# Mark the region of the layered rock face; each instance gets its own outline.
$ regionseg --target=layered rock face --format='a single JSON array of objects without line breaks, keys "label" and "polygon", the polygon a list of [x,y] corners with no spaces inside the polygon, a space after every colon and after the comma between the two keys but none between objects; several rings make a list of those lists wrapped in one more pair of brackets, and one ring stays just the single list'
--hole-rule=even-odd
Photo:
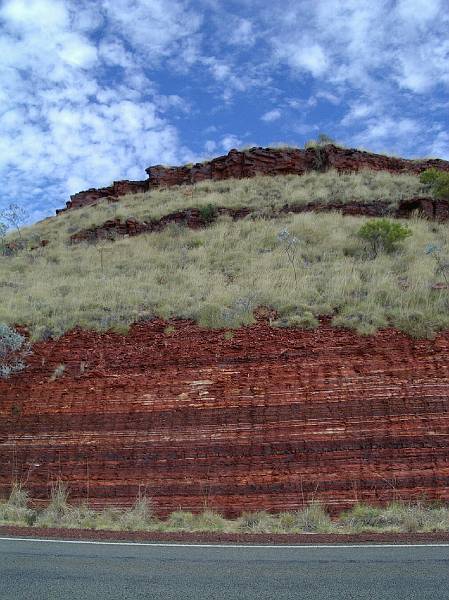
[{"label": "layered rock face", "polygon": [[[131,236],[160,231],[173,222],[192,229],[198,229],[211,224],[219,215],[228,215],[234,220],[241,219],[258,212],[248,207],[233,209],[222,207],[216,207],[214,213],[206,219],[196,207],[170,213],[157,220],[147,221],[139,221],[135,218],[121,219],[112,219],[98,225],[78,231],[70,236],[71,243],[88,242],[93,242],[100,239],[108,239],[112,240],[120,236]],[[449,219],[449,202],[428,197],[415,197],[401,202],[397,208],[391,207],[387,201],[379,201],[368,203],[355,202],[341,203],[328,203],[312,202],[302,205],[286,205],[277,211],[273,211],[268,215],[272,220],[286,214],[297,214],[307,212],[326,212],[337,211],[345,215],[356,216],[410,218],[416,211],[430,219],[444,221]]]},{"label": "layered rock face", "polygon": [[[130,505],[140,490],[152,497],[159,515],[181,508],[201,511],[206,505],[234,516],[244,510],[294,510],[313,500],[322,500],[334,513],[359,501],[382,502],[394,499],[449,499],[449,331],[432,341],[416,341],[389,329],[367,338],[332,327],[326,321],[315,331],[273,329],[264,322],[235,331],[233,339],[226,339],[222,331],[204,330],[189,322],[174,322],[174,331],[159,320],[135,325],[129,335],[73,331],[59,340],[36,343],[27,372],[0,384],[0,494],[6,495],[12,479],[19,478],[37,499],[46,500],[51,484],[58,479],[68,482],[73,500],[87,500],[95,505]],[[62,363],[66,368],[61,377],[55,378],[55,368]]]},{"label": "layered rock face", "polygon": [[437,159],[421,160],[410,160],[369,153],[353,149],[347,149],[329,145],[321,148],[310,148],[305,150],[293,148],[279,149],[256,147],[246,151],[231,150],[228,154],[203,163],[198,163],[190,166],[168,167],[158,165],[147,168],[148,179],[144,181],[118,181],[108,187],[84,191],[74,195],[63,210],[89,205],[107,197],[113,199],[126,194],[146,191],[154,188],[197,183],[206,180],[222,180],[232,178],[243,178],[261,175],[303,174],[307,171],[314,170],[322,171],[331,168],[341,171],[358,171],[362,169],[383,170],[395,173],[410,173],[417,174],[431,167],[449,171],[449,162]]},{"label": "layered rock face", "polygon": [[105,198],[116,199],[124,195],[144,192],[148,190],[148,183],[146,180],[142,181],[134,181],[125,180],[115,182],[110,186],[102,188],[92,188],[88,190],[80,192],[71,196],[70,201],[66,203],[66,209],[56,210],[57,214],[71,208],[78,208],[94,204],[98,201]]}]

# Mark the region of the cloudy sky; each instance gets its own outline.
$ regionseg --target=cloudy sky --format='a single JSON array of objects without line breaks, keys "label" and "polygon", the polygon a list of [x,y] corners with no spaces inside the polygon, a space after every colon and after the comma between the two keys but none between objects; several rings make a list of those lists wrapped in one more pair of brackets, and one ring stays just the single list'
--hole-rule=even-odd
[{"label": "cloudy sky", "polygon": [[177,164],[222,154],[233,147],[285,143],[300,145],[322,131],[346,145],[414,157],[431,155],[449,159],[449,0],[133,0],[0,0],[0,207],[13,200],[26,206],[34,219],[51,213],[63,205],[70,193],[111,183],[115,179],[145,179],[144,168],[155,163]]}]

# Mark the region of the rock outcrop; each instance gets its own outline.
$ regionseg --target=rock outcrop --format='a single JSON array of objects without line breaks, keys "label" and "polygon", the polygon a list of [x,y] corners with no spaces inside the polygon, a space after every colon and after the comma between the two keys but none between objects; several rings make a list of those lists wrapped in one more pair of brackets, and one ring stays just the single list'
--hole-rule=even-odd
[{"label": "rock outcrop", "polygon": [[[248,207],[234,209],[223,207],[216,207],[206,218],[198,208],[189,208],[168,214],[158,220],[140,221],[134,218],[123,220],[118,218],[105,221],[104,223],[80,230],[70,236],[71,243],[90,242],[103,239],[114,239],[121,236],[133,236],[141,234],[161,231],[170,224],[175,223],[193,229],[198,229],[211,224],[221,215],[228,215],[234,220],[245,218],[253,214],[259,217],[260,213]],[[401,202],[397,208],[392,207],[387,201],[379,201],[367,203],[355,202],[338,203],[312,202],[306,204],[286,205],[276,211],[267,212],[267,217],[274,219],[286,214],[297,214],[307,212],[325,212],[338,211],[345,215],[355,216],[408,218],[417,213],[427,218],[444,221],[449,219],[449,202],[441,200],[436,200],[429,197],[415,197]]]},{"label": "rock outcrop", "polygon": [[303,174],[311,170],[323,171],[330,168],[340,171],[358,171],[362,169],[383,170],[395,173],[409,173],[418,174],[424,170],[433,167],[449,172],[449,162],[437,159],[411,160],[370,153],[354,149],[347,149],[331,145],[322,147],[305,149],[291,148],[276,149],[256,147],[246,151],[231,150],[228,154],[203,163],[174,167],[158,165],[147,168],[148,179],[143,181],[118,181],[108,187],[88,190],[72,195],[64,210],[90,205],[104,198],[116,199],[124,194],[143,192],[155,188],[191,184],[206,180],[222,180],[232,178],[243,178],[261,175]]},{"label": "rock outcrop", "polygon": [[144,192],[148,190],[148,180],[138,181],[134,181],[125,180],[115,182],[110,186],[96,189],[95,187],[88,190],[80,192],[71,196],[70,201],[66,203],[66,208],[64,209],[56,210],[57,214],[66,210],[74,208],[78,208],[94,204],[100,200],[107,198],[112,200],[124,195]]},{"label": "rock outcrop", "polygon": [[[169,330],[166,323],[156,320],[134,325],[128,336],[75,330],[58,340],[35,343],[28,370],[13,379],[0,381],[0,494],[5,496],[14,477],[23,482],[36,500],[46,501],[51,485],[58,479],[68,482],[73,500],[87,500],[94,505],[130,505],[142,488],[152,497],[159,515],[181,508],[200,511],[206,505],[234,516],[244,510],[293,510],[313,500],[323,501],[334,513],[359,501],[382,503],[394,499],[449,500],[449,331],[432,340],[414,340],[391,329],[368,337],[332,327],[325,321],[314,331],[272,328],[265,321],[235,331],[231,340],[220,331],[204,330],[190,322],[176,321]],[[63,363],[66,369],[57,378],[55,369]]]}]

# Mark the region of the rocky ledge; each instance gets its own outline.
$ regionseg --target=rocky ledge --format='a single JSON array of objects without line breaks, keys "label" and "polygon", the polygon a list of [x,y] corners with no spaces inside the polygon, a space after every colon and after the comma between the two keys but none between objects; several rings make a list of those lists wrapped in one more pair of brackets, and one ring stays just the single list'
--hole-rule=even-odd
[{"label": "rocky ledge", "polygon": [[432,167],[449,172],[449,161],[437,159],[414,160],[399,158],[366,152],[355,149],[347,149],[332,145],[322,147],[305,149],[293,148],[269,148],[255,147],[245,151],[231,150],[227,155],[218,157],[210,161],[189,165],[170,167],[159,165],[151,166],[146,169],[148,180],[132,181],[127,180],[114,182],[111,186],[83,191],[71,196],[64,209],[57,212],[94,204],[104,198],[115,199],[127,194],[144,192],[151,189],[179,185],[189,185],[206,180],[222,180],[232,178],[243,178],[261,175],[303,174],[310,170],[323,171],[333,168],[340,172],[366,169],[396,173],[408,173],[417,174]]}]

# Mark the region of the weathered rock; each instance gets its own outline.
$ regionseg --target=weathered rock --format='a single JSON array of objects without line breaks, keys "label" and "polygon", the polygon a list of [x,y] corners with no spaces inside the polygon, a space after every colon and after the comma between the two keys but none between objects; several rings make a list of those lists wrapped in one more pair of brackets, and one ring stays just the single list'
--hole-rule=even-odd
[{"label": "weathered rock", "polygon": [[107,197],[116,198],[126,194],[146,191],[155,188],[191,184],[206,180],[219,180],[250,177],[261,175],[303,174],[311,170],[323,171],[330,168],[340,171],[358,171],[362,169],[383,170],[395,173],[411,173],[418,174],[431,166],[449,172],[449,162],[437,159],[411,160],[370,153],[354,149],[347,149],[329,145],[324,147],[307,149],[289,148],[280,149],[256,147],[246,151],[231,150],[228,154],[203,163],[197,163],[190,166],[170,167],[159,165],[147,167],[148,181],[115,181],[111,187],[92,189],[73,195],[64,210],[89,205]]},{"label": "weathered rock", "polygon": [[57,214],[66,210],[91,205],[105,198],[109,198],[113,201],[123,195],[144,192],[148,190],[148,181],[134,181],[124,180],[115,182],[110,186],[96,189],[94,188],[89,189],[70,196],[70,201],[67,202],[65,208],[56,211]]},{"label": "weathered rock", "polygon": [[[245,510],[293,510],[312,500],[322,500],[334,512],[360,501],[381,502],[422,498],[449,500],[449,332],[442,333],[434,340],[414,340],[391,329],[368,337],[331,327],[326,321],[314,331],[272,329],[264,322],[235,331],[233,339],[226,339],[222,331],[204,330],[189,322],[173,322],[174,331],[165,334],[166,322],[153,321],[135,325],[128,336],[76,330],[55,341],[35,343],[28,370],[11,380],[0,380],[0,494],[5,496],[14,477],[24,482],[34,498],[47,500],[51,484],[59,478],[68,482],[73,500],[86,500],[95,505],[129,505],[144,487],[161,515],[180,507],[200,511],[206,505],[232,515]],[[51,381],[56,366],[65,364],[63,377]]]},{"label": "weathered rock", "polygon": [[[417,197],[402,201],[397,209],[393,207],[386,201],[381,200],[369,203],[357,202],[312,202],[305,204],[287,204],[277,211],[270,212],[269,217],[273,219],[288,213],[298,214],[305,212],[327,212],[338,211],[345,215],[358,216],[408,218],[416,212],[425,217],[443,221],[449,219],[449,202],[428,197]],[[213,223],[219,215],[227,215],[236,220],[244,218],[252,214],[258,215],[258,211],[247,207],[236,209],[222,207],[216,207],[214,213],[207,219],[202,216],[201,211],[195,207],[168,214],[158,220],[147,222],[130,219],[123,221],[119,219],[109,220],[99,225],[84,229],[70,236],[70,241],[74,243],[104,239],[113,239],[118,236],[128,235],[132,236],[144,233],[161,231],[171,223],[177,223],[192,229],[197,229]]]},{"label": "weathered rock", "polygon": [[126,235],[133,236],[144,233],[161,231],[170,224],[179,224],[192,229],[198,229],[207,225],[214,221],[220,215],[227,215],[235,220],[243,218],[252,212],[249,208],[234,209],[222,207],[218,207],[214,213],[206,219],[198,208],[192,208],[174,212],[167,215],[159,219],[147,222],[134,219],[129,219],[122,221],[118,218],[114,220],[109,220],[100,225],[82,230],[70,236],[71,243],[77,243],[87,241],[91,242],[100,239],[113,239],[118,236],[122,236]]}]

